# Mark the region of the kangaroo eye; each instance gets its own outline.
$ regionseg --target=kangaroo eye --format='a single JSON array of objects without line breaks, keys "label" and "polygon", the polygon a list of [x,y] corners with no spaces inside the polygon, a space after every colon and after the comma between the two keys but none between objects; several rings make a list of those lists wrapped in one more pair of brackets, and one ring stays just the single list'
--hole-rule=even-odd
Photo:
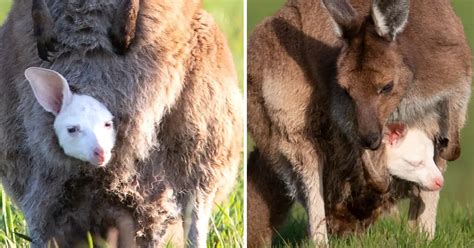
[{"label": "kangaroo eye", "polygon": [[390,82],[386,84],[383,88],[379,90],[379,94],[386,94],[390,93],[393,89],[394,85],[394,83],[395,82],[391,81]]},{"label": "kangaroo eye", "polygon": [[70,126],[72,127],[68,127],[67,130],[69,134],[73,134],[78,132],[79,130],[79,126]]},{"label": "kangaroo eye", "polygon": [[113,126],[113,122],[111,121],[107,121],[109,122],[106,122],[104,126],[108,128],[109,128]]}]

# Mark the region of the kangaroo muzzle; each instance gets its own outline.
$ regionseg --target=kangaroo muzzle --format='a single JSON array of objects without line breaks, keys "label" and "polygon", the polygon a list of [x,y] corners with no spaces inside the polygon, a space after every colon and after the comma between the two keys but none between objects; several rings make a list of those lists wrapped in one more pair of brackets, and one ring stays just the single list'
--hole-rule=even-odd
[{"label": "kangaroo muzzle", "polygon": [[375,111],[369,107],[357,107],[357,118],[359,138],[360,144],[363,148],[372,150],[376,150],[380,147],[382,140],[382,125],[380,125]]}]

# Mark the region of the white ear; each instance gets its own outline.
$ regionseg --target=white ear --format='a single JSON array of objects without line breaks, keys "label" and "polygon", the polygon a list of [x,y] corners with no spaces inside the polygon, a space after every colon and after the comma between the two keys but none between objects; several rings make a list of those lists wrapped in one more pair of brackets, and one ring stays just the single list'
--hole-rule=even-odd
[{"label": "white ear", "polygon": [[31,67],[25,70],[25,76],[29,82],[33,90],[35,96],[39,104],[47,111],[52,113],[56,115],[60,112],[63,107],[70,103],[72,96],[69,86],[66,79],[62,75],[55,71],[42,68],[35,67]]}]

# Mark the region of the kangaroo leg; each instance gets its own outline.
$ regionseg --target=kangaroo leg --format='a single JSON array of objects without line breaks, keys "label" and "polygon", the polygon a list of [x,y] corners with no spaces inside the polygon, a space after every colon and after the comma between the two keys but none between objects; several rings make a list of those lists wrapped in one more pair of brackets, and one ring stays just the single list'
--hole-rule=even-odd
[{"label": "kangaroo leg", "polygon": [[[412,228],[416,228],[420,231],[426,233],[430,239],[434,238],[436,226],[436,222],[437,208],[439,200],[439,191],[431,191],[417,190],[414,195],[410,198],[409,213],[409,224]],[[443,173],[446,167],[446,161],[442,159],[437,155],[435,155],[437,164]]]},{"label": "kangaroo leg", "polygon": [[410,199],[409,214],[409,223],[412,228],[416,228],[420,231],[426,233],[430,239],[433,239],[435,234],[436,220],[437,207],[439,199],[439,191],[426,191],[420,190],[417,195]]},{"label": "kangaroo leg", "polygon": [[206,243],[208,232],[209,219],[210,219],[215,196],[216,194],[216,189],[214,189],[210,192],[206,192],[206,191],[202,189],[198,189],[195,194],[192,203],[191,224],[189,228],[188,239],[188,247],[194,247],[203,248],[207,247]]},{"label": "kangaroo leg", "polygon": [[287,191],[285,184],[271,168],[261,157],[257,150],[250,154],[248,164],[247,181],[247,245],[252,248],[265,247],[270,246],[274,230],[281,225],[286,218],[289,211],[293,203],[293,199]]},{"label": "kangaroo leg", "polygon": [[328,240],[327,235],[327,229],[324,203],[323,184],[323,164],[318,152],[314,149],[314,144],[305,138],[301,137],[295,137],[289,142],[283,142],[282,147],[285,154],[284,155],[292,165],[294,170],[298,175],[298,188],[299,195],[308,214],[309,228],[309,234],[312,240],[318,244],[327,244]]},{"label": "kangaroo leg", "polygon": [[55,50],[54,45],[56,44],[57,40],[56,34],[54,30],[55,25],[52,17],[44,0],[32,0],[32,14],[34,34],[37,44],[38,56],[45,61],[49,61],[49,52],[54,52]]},{"label": "kangaroo leg", "polygon": [[124,54],[130,46],[132,42],[135,37],[136,25],[137,20],[140,1],[138,0],[123,0],[118,7],[112,27],[110,31],[110,35],[111,41],[115,48],[118,54]]},{"label": "kangaroo leg", "polygon": [[125,213],[119,213],[117,217],[117,229],[118,233],[117,246],[115,247],[122,248],[132,248],[136,247],[134,235],[135,231],[135,224],[133,219],[131,215],[127,213],[123,212]]}]

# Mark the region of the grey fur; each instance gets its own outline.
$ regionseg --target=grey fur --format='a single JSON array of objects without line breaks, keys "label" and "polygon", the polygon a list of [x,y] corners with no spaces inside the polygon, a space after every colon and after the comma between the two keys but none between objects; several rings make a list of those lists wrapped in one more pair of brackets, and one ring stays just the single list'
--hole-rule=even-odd
[{"label": "grey fur", "polygon": [[378,8],[385,20],[388,30],[388,35],[391,40],[395,39],[397,34],[401,32],[406,23],[408,19],[409,13],[409,6],[410,8],[409,0],[373,0],[373,8],[376,7]]},{"label": "grey fur", "polygon": [[52,17],[46,4],[45,0],[32,0],[31,16],[33,20],[33,24],[34,34],[36,38],[37,42],[37,46],[38,56],[45,61],[49,61],[49,52],[54,52],[57,39],[56,34],[54,30],[54,21]]},{"label": "grey fur", "polygon": [[[133,218],[135,231],[134,238],[139,246],[156,246],[161,242],[169,223],[176,223],[178,209],[184,209],[194,194],[200,199],[222,198],[232,187],[239,163],[242,137],[242,104],[231,56],[225,40],[211,17],[199,7],[201,1],[141,1],[134,43],[124,56],[116,56],[108,32],[121,0],[96,1],[92,0],[46,1],[55,24],[57,43],[51,64],[43,61],[35,56],[36,46],[30,15],[32,0],[17,0],[14,4],[7,20],[0,30],[0,90],[0,176],[4,187],[25,215],[33,247],[43,247],[54,237],[62,246],[84,241],[86,231],[102,236],[111,226],[120,229],[120,215],[126,220]],[[118,136],[113,158],[108,167],[103,170],[97,170],[66,156],[61,152],[51,128],[54,117],[42,110],[36,102],[22,73],[30,65],[53,69],[61,73],[79,93],[91,95],[104,103],[116,118]],[[200,203],[190,202],[196,208]],[[190,241],[197,246],[197,240]]]}]

